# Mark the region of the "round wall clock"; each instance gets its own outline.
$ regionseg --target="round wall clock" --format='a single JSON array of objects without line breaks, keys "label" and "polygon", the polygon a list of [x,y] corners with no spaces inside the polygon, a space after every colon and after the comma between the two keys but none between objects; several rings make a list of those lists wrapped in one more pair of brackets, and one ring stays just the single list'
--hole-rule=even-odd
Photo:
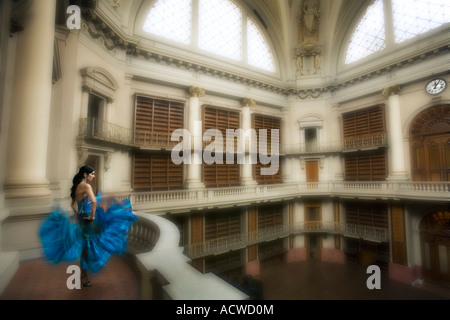
[{"label": "round wall clock", "polygon": [[428,93],[433,95],[441,93],[446,87],[447,84],[445,80],[440,78],[436,78],[428,82],[426,86],[426,90]]}]

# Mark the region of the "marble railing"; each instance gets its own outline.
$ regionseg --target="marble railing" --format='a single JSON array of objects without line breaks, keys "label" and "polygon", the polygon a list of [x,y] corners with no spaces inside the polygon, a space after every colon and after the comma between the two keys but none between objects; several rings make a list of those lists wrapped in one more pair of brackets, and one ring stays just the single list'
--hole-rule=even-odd
[{"label": "marble railing", "polygon": [[327,197],[336,197],[391,200],[396,199],[403,199],[425,201],[448,201],[450,197],[450,182],[366,182],[332,181],[334,182],[295,183],[243,186],[223,188],[210,188],[149,192],[113,193],[117,198],[128,198],[136,210],[149,213],[186,212],[191,210],[220,207],[241,206],[261,202],[293,199],[311,195]]},{"label": "marble railing", "polygon": [[212,273],[203,274],[189,264],[190,259],[183,254],[183,248],[179,246],[180,233],[178,229],[172,222],[159,216],[133,211],[138,219],[132,226],[128,235],[128,251],[136,256],[137,266],[141,273],[141,299],[173,300],[240,300],[249,299],[247,295]]}]

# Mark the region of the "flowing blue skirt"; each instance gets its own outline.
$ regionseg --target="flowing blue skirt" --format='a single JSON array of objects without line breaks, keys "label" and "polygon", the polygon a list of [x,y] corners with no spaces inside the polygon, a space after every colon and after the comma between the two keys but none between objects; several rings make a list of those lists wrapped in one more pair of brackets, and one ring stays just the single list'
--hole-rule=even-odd
[{"label": "flowing blue skirt", "polygon": [[[128,199],[124,200],[116,200],[112,201],[106,211],[101,207],[97,207],[94,221],[83,219],[83,215],[78,217],[78,223],[71,221],[68,215],[61,210],[55,210],[44,220],[39,229],[39,234],[45,258],[54,264],[63,261],[75,261],[79,259],[81,268],[93,272],[99,271],[109,258],[111,254],[122,254],[126,251],[127,245],[127,232],[131,225],[137,218],[132,212],[132,208]],[[89,216],[88,212],[85,216]]]}]

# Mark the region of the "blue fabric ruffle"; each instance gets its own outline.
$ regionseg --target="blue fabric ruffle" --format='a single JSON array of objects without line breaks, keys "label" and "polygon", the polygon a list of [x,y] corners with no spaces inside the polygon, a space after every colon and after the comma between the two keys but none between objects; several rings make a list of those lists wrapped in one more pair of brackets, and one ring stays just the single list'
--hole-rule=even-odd
[{"label": "blue fabric ruffle", "polygon": [[[83,219],[84,216],[89,216],[89,212],[83,210],[79,210],[78,223],[70,221],[68,214],[59,209],[52,212],[41,225],[39,229],[39,234],[43,248],[45,258],[54,264],[63,261],[75,261],[80,259],[81,268],[93,272],[98,272],[104,265],[112,254],[122,254],[126,252],[127,244],[127,232],[131,225],[137,218],[132,212],[132,208],[128,199],[124,200],[113,199],[105,211],[101,206],[97,207],[94,221]],[[97,197],[97,203],[100,204],[102,200],[100,193]],[[83,201],[83,203],[89,206],[91,202]]]}]

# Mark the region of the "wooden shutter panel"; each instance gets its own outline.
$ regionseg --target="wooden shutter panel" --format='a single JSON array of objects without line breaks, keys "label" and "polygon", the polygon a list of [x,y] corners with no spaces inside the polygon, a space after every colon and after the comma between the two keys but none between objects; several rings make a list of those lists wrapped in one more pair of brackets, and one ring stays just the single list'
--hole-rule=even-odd
[{"label": "wooden shutter panel", "polygon": [[346,218],[346,222],[350,224],[354,224],[359,225],[380,228],[388,228],[388,219],[387,206],[383,204],[375,203],[345,203]]},{"label": "wooden shutter panel", "polygon": [[[206,187],[223,187],[236,186],[240,184],[240,170],[236,155],[234,156],[234,160],[232,164],[227,164],[225,153],[220,156],[222,156],[222,164],[215,163],[209,164],[204,163],[202,167],[203,175],[203,182]],[[240,116],[239,112],[217,108],[212,106],[203,106],[203,134],[209,129],[216,129],[221,132],[223,140],[223,152],[227,151],[226,150],[227,129],[235,130],[239,129],[239,120]],[[209,141],[205,145],[210,143]]]},{"label": "wooden shutter panel", "polygon": [[346,113],[342,115],[343,131],[344,140],[350,138],[354,138],[359,136],[375,134],[379,133],[383,133],[386,131],[385,126],[384,105],[378,105],[372,107]]},{"label": "wooden shutter panel", "polygon": [[262,206],[258,207],[258,230],[263,230],[263,229],[272,227],[281,226],[283,223],[282,206],[281,204],[274,204],[276,205]]},{"label": "wooden shutter panel", "polygon": [[385,150],[380,150],[373,152],[363,152],[350,154],[346,154],[344,158],[345,176],[345,180],[350,181],[375,181],[384,180],[387,176],[387,159]]},{"label": "wooden shutter panel", "polygon": [[172,162],[170,154],[135,154],[133,160],[133,186],[134,190],[149,191],[170,190],[183,189],[183,165],[177,165]]},{"label": "wooden shutter panel", "polygon": [[135,127],[136,134],[135,143],[140,144],[169,145],[175,143],[170,141],[171,134],[175,130],[184,127],[184,104],[181,102],[166,100],[137,95],[136,100]]},{"label": "wooden shutter panel", "polygon": [[[224,254],[211,256],[205,258],[205,272],[213,272],[223,274],[228,278],[233,278],[240,279],[241,275],[241,268],[243,264],[241,251],[235,251],[229,252]],[[226,272],[226,274],[223,273]]]},{"label": "wooden shutter panel", "polygon": [[232,235],[236,235],[241,233],[241,216],[240,212],[227,212],[210,213],[205,215],[205,241],[227,237]]},{"label": "wooden shutter panel", "polygon": [[[278,129],[279,135],[279,139],[278,144],[281,145],[281,118],[272,117],[258,114],[253,114],[252,118],[253,126],[256,132],[258,145],[258,153],[260,150],[259,138],[260,134],[259,129],[267,129],[267,151],[269,155],[271,152],[271,129]],[[272,161],[277,161],[278,170],[275,174],[269,175],[261,175],[261,169],[266,167],[267,168],[275,164],[271,163],[264,165],[260,162],[258,157],[257,163],[253,165],[253,173],[255,181],[259,184],[282,183],[282,174],[281,162],[278,156],[278,159],[273,158]]]},{"label": "wooden shutter panel", "polygon": [[258,245],[258,250],[259,260],[263,260],[276,257],[282,255],[285,251],[283,243],[283,239],[276,239],[276,240],[260,243]]}]

